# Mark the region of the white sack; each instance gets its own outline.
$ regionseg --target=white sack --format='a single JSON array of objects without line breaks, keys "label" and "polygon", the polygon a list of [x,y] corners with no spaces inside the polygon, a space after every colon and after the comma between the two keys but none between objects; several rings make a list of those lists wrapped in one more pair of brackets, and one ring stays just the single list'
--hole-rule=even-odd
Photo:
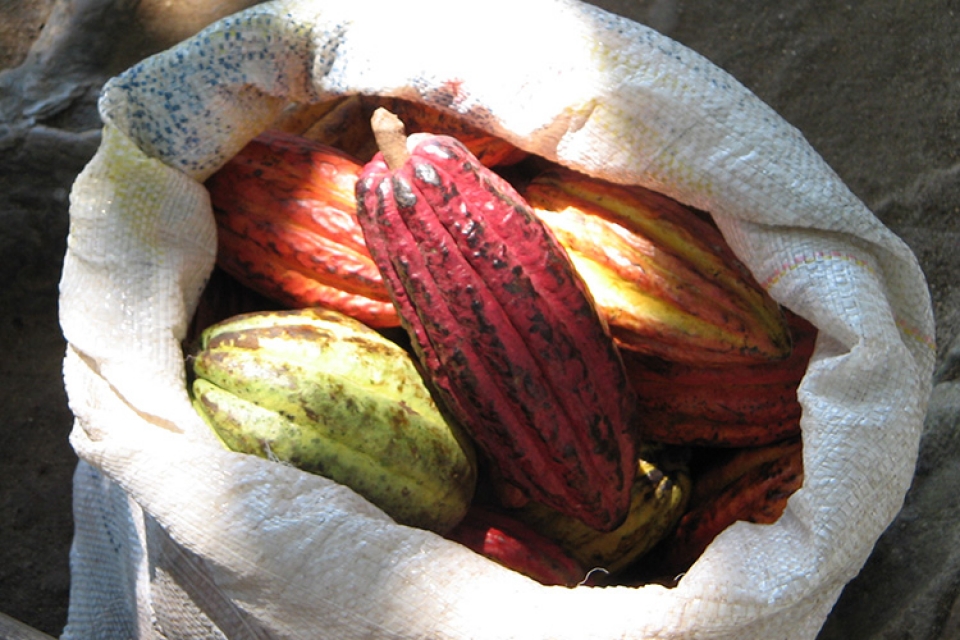
[{"label": "white sack", "polygon": [[[912,253],[859,202],[797,132],[735,80],[695,53],[644,27],[571,0],[488,0],[470,9],[439,0],[294,0],[261,5],[223,21],[113,79],[103,90],[103,146],[75,183],[61,297],[62,326],[68,342],[64,377],[76,424],[70,440],[82,459],[76,477],[72,592],[66,638],[524,638],[813,638],[843,587],[859,570],[880,534],[897,513],[912,476],[934,361],[932,313],[926,283]],[[712,213],[735,250],[777,300],[819,326],[820,338],[802,389],[805,481],[776,525],[737,524],[720,536],[676,588],[545,588],[430,533],[400,526],[348,489],[282,465],[222,450],[189,405],[179,344],[215,257],[215,227],[203,181],[292,102],[315,102],[358,91],[397,95],[447,107],[534,153],[609,179],[645,185]]]}]

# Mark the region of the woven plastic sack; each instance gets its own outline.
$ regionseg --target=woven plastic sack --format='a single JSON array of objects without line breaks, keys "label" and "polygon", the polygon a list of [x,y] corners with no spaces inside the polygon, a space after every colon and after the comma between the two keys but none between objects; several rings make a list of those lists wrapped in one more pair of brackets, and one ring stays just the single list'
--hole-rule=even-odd
[{"label": "woven plastic sack", "polygon": [[[812,638],[899,508],[912,477],[934,360],[932,312],[925,281],[913,254],[858,201],[799,134],[740,84],[700,56],[650,29],[571,0],[489,0],[467,16],[445,1],[317,0],[266,3],[216,23],[195,37],[110,80],[102,95],[103,140],[99,151],[77,180],[71,196],[71,227],[61,287],[62,328],[68,341],[64,378],[76,423],[70,439],[81,459],[75,478],[76,529],[67,638],[469,638],[477,640],[591,638]],[[447,108],[531,152],[607,179],[647,186],[712,214],[732,246],[774,298],[814,323],[821,333],[801,391],[805,481],[775,525],[736,524],[720,535],[674,589],[659,586],[568,589],[542,586],[430,533],[401,526],[347,488],[283,465],[223,450],[189,405],[180,343],[215,258],[215,227],[203,181],[292,103],[313,103],[353,93],[396,95]]]}]

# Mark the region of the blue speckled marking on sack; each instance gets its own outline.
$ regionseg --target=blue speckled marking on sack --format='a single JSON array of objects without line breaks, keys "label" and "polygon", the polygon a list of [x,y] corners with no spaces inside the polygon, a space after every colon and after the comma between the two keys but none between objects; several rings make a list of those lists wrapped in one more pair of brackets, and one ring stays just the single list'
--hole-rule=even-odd
[{"label": "blue speckled marking on sack", "polygon": [[[125,132],[146,154],[192,175],[203,176],[217,167],[236,152],[237,139],[255,135],[256,114],[269,114],[277,110],[279,101],[311,101],[319,99],[307,79],[316,74],[326,73],[334,63],[343,32],[342,25],[333,25],[327,29],[298,22],[290,15],[279,16],[272,13],[279,5],[270,4],[221,20],[171,50],[147,59],[109,81],[104,88],[100,103],[101,117]],[[249,122],[235,116],[239,113],[250,114]],[[276,100],[266,100],[265,95],[276,96]]]}]

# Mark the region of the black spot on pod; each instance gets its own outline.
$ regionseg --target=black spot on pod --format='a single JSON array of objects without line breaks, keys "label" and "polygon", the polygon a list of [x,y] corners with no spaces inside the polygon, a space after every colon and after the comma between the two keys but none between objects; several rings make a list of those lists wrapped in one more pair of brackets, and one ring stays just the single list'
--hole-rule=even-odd
[{"label": "black spot on pod", "polygon": [[417,197],[410,184],[402,175],[395,174],[391,177],[394,194],[394,199],[398,206],[404,208],[412,208],[416,206],[417,202]]}]

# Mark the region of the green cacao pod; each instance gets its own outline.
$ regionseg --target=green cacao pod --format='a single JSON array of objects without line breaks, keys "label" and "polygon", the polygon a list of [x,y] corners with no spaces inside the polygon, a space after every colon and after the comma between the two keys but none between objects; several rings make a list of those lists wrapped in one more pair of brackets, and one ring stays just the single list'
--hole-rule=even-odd
[{"label": "green cacao pod", "polygon": [[401,523],[443,533],[456,525],[466,512],[475,490],[476,466],[473,448],[458,426],[440,413],[411,358],[402,348],[361,323],[339,312],[314,308],[300,310],[261,312],[239,315],[207,328],[201,336],[199,351],[192,360],[194,406],[229,449],[281,461],[334,480],[354,490]]}]

